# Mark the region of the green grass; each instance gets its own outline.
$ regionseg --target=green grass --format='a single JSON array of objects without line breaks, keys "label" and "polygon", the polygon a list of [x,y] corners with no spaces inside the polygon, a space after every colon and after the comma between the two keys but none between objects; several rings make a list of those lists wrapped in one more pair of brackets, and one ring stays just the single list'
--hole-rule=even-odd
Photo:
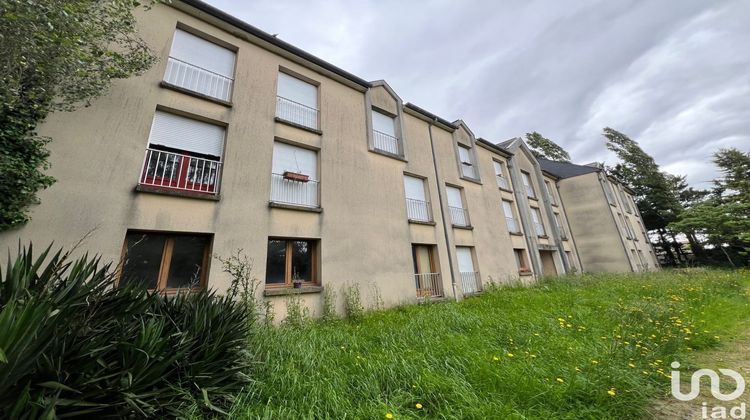
[{"label": "green grass", "polygon": [[406,306],[366,315],[358,322],[340,321],[312,323],[303,327],[262,328],[250,343],[258,360],[253,372],[255,383],[239,399],[231,412],[232,418],[357,418],[382,419],[390,412],[394,418],[607,418],[618,419],[643,417],[652,399],[668,393],[671,361],[689,362],[692,352],[715,346],[746,327],[750,314],[750,272],[693,270],[631,275],[591,275],[551,280],[533,287],[496,288],[464,302]]}]

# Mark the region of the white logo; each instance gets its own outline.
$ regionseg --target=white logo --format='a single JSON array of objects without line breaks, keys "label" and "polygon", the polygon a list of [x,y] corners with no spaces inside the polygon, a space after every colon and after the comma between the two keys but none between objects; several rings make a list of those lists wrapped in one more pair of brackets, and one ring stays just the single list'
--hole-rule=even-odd
[{"label": "white logo", "polygon": [[740,397],[744,392],[746,384],[744,378],[736,371],[729,369],[719,369],[720,373],[733,379],[736,383],[736,389],[732,392],[728,394],[721,393],[720,384],[721,380],[718,374],[714,370],[708,369],[700,369],[694,372],[691,378],[690,389],[689,393],[683,393],[680,388],[680,373],[677,369],[680,367],[680,363],[675,361],[671,365],[674,370],[671,372],[671,391],[673,396],[680,401],[690,401],[695,399],[700,394],[700,381],[701,377],[706,376],[710,379],[710,390],[715,399],[722,401],[731,401]]}]

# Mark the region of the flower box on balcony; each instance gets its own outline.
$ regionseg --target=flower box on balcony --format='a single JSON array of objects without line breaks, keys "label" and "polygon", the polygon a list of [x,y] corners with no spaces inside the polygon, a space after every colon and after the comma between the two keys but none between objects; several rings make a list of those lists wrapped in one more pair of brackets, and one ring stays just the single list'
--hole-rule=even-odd
[{"label": "flower box on balcony", "polygon": [[305,183],[309,181],[309,176],[304,174],[292,172],[290,171],[285,171],[283,174],[284,179],[292,181],[301,182]]}]

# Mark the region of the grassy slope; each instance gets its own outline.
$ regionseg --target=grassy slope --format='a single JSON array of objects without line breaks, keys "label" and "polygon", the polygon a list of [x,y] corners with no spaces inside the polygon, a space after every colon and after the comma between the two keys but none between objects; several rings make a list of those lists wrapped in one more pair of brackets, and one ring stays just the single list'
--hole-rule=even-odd
[{"label": "grassy slope", "polygon": [[499,288],[463,302],[403,307],[367,315],[359,322],[340,321],[314,324],[301,328],[262,329],[254,341],[262,362],[253,374],[257,382],[235,405],[232,418],[384,418],[388,412],[396,418],[627,418],[642,416],[651,398],[668,392],[669,362],[688,360],[692,351],[710,347],[734,333],[750,318],[750,273],[713,271],[666,272],[643,275],[602,275],[554,280],[531,288]]}]

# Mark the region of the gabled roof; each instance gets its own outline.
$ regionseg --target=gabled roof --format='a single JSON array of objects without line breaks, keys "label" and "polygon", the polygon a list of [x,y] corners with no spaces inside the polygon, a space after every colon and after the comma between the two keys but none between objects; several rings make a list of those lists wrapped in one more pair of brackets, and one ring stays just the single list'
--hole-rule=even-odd
[{"label": "gabled roof", "polygon": [[507,157],[510,157],[514,154],[508,150],[490,142],[482,138],[477,138],[476,143],[481,145],[488,149]]},{"label": "gabled roof", "polygon": [[545,171],[561,179],[573,177],[589,173],[602,171],[601,169],[590,166],[554,161],[542,158],[538,158],[541,168]]}]

